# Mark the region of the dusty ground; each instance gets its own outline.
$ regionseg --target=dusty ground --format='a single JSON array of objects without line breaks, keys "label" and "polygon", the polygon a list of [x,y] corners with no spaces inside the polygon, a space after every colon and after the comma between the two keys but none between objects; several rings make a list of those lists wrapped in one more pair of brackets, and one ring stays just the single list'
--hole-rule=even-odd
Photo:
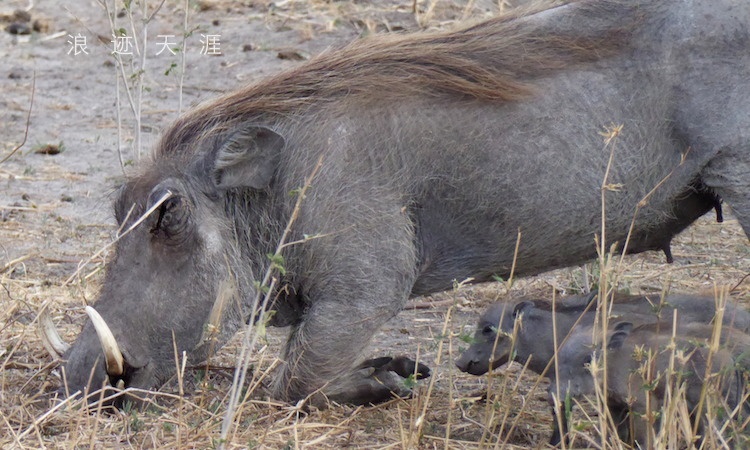
[{"label": "dusty ground", "polygon": [[[111,29],[105,10],[96,2],[80,0],[68,2],[38,1],[28,11],[32,21],[12,13],[30,5],[23,1],[0,2],[0,93],[0,161],[23,141],[33,87],[34,99],[26,143],[0,166],[0,385],[0,447],[171,447],[200,448],[215,447],[230,371],[215,370],[203,377],[198,389],[186,392],[187,404],[167,397],[147,412],[126,411],[110,415],[81,413],[80,408],[61,408],[51,412],[44,393],[59,386],[52,363],[35,335],[35,314],[47,303],[63,335],[72,341],[85,319],[81,307],[95,299],[107,251],[97,254],[114,233],[110,203],[113,190],[138,160],[145,158],[160,129],[178,115],[180,57],[158,52],[161,35],[183,36],[183,2],[167,1],[149,25],[141,124],[142,156],[134,149],[134,119],[122,88],[119,104],[123,124],[117,125],[116,67],[111,56]],[[313,448],[438,447],[465,448],[508,443],[526,447],[544,446],[550,427],[542,386],[530,393],[536,378],[524,375],[518,388],[492,405],[475,401],[488,380],[459,373],[451,364],[479,311],[491,301],[578,290],[583,286],[583,269],[568,269],[517,282],[509,289],[502,283],[462,289],[413,303],[439,302],[433,309],[409,309],[387,325],[375,340],[373,354],[390,353],[417,355],[434,369],[434,386],[422,382],[414,400],[365,409],[338,408],[297,418],[293,407],[259,402],[247,407],[229,447],[294,448],[306,445]],[[183,94],[185,107],[240,84],[295,64],[333,45],[370,33],[447,26],[456,21],[498,13],[498,2],[420,1],[415,15],[411,0],[191,2]],[[631,292],[658,292],[668,286],[675,291],[711,291],[715,285],[735,287],[733,298],[744,303],[750,301],[750,281],[742,281],[750,271],[750,249],[736,222],[731,216],[721,225],[707,216],[677,239],[674,248],[676,263],[667,266],[661,254],[651,253],[625,259],[620,287]],[[219,35],[221,56],[200,55],[201,35]],[[270,330],[261,366],[266,368],[283,336],[283,330]],[[492,379],[495,385],[514,385],[520,369],[514,367]],[[214,365],[232,367],[235,345],[228,346],[215,358]],[[15,35],[5,31],[5,26],[18,27],[38,21],[31,35]],[[76,36],[87,37],[87,54],[69,51]],[[130,27],[126,16],[115,27]],[[88,265],[80,263],[96,255]]]}]

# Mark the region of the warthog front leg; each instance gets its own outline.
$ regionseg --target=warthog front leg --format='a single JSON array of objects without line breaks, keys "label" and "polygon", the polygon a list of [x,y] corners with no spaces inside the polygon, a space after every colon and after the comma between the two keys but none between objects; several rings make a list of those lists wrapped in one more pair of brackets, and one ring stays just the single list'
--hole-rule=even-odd
[{"label": "warthog front leg", "polygon": [[343,250],[322,240],[314,241],[307,251],[309,279],[316,281],[301,288],[309,305],[299,323],[293,326],[282,358],[284,362],[274,388],[276,397],[289,401],[298,401],[312,394],[311,403],[321,405],[331,400],[341,403],[368,404],[410,394],[403,383],[403,377],[415,373],[428,374],[426,368],[404,358],[378,358],[358,365],[362,354],[373,336],[383,324],[401,311],[414,284],[416,269],[413,231],[400,212],[396,217],[384,215],[386,222],[369,223],[360,230],[385,234],[389,237],[361,237],[354,232],[345,240],[359,243],[355,248]]},{"label": "warthog front leg", "polygon": [[[414,373],[423,376],[429,374],[429,369],[406,358],[380,358],[366,361],[352,368],[372,336],[382,324],[393,316],[391,312],[376,308],[364,315],[350,305],[328,303],[315,305],[307,314],[304,321],[291,334],[285,353],[285,362],[274,387],[276,397],[290,401],[297,401],[311,395],[311,403],[317,406],[324,405],[328,400],[340,403],[362,404],[377,403],[388,400],[396,396],[405,397],[411,393],[405,386],[402,379]],[[332,321],[331,317],[338,317],[337,321]]]},{"label": "warthog front leg", "polygon": [[408,398],[411,394],[411,389],[405,385],[404,380],[412,376],[416,379],[422,379],[430,376],[430,370],[427,366],[403,356],[395,357],[382,357],[365,361],[345,376],[335,380],[325,392],[329,400],[339,403],[348,403],[362,405],[382,403],[395,397]]}]

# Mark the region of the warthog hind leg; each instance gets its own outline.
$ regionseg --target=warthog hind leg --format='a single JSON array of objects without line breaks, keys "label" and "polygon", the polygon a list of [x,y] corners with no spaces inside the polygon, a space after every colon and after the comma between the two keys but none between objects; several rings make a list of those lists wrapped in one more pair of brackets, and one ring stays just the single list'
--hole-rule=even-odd
[{"label": "warthog hind leg", "polygon": [[750,238],[750,145],[743,148],[724,148],[718,154],[703,170],[703,177],[705,184],[714,190],[731,208],[748,238]]}]

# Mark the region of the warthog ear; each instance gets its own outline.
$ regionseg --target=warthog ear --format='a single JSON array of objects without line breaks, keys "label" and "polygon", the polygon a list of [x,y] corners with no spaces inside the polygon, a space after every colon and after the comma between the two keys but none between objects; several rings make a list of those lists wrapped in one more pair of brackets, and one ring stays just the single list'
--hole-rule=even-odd
[{"label": "warthog ear", "polygon": [[614,328],[614,333],[610,337],[607,344],[607,349],[610,350],[621,348],[625,340],[630,334],[633,328],[633,324],[630,322],[618,322]]},{"label": "warthog ear", "polygon": [[266,127],[255,125],[244,127],[233,134],[226,140],[216,152],[212,169],[212,175],[217,187],[225,189],[241,187],[249,187],[255,189],[264,189],[269,185],[277,167],[281,152],[285,144],[283,137]]}]

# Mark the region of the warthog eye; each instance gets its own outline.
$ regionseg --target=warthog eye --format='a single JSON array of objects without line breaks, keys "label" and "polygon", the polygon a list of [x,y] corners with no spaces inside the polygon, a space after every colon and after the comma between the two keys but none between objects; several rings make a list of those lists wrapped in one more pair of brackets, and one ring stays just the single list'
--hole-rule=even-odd
[{"label": "warthog eye", "polygon": [[171,237],[179,233],[185,227],[187,220],[187,212],[183,201],[180,196],[175,196],[166,200],[160,207],[158,211],[158,217],[153,228],[151,229],[151,233],[155,235],[163,233],[165,237]]}]

